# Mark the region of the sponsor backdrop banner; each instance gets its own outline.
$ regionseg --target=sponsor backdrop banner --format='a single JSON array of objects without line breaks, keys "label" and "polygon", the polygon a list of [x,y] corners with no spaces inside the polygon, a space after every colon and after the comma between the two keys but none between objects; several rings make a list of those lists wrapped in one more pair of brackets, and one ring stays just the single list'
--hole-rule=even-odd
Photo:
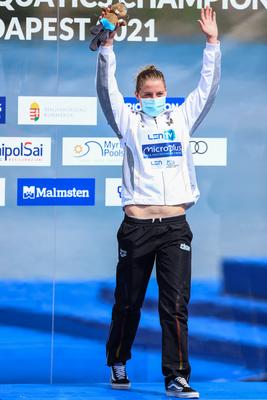
[{"label": "sponsor backdrop banner", "polygon": [[[78,166],[85,165],[114,165],[121,166],[124,152],[120,144],[119,139],[107,137],[89,137],[85,138],[77,137],[70,137],[66,138],[63,138],[62,155],[63,165],[74,165]],[[227,160],[227,138],[200,138],[198,136],[195,140],[191,139],[190,144],[195,165],[209,166],[226,166]],[[157,133],[153,135],[148,135],[150,140],[164,139],[164,134],[159,134]],[[145,148],[145,157],[150,158],[152,149],[151,150],[149,144],[146,150]]]},{"label": "sponsor backdrop banner", "polygon": [[[0,278],[1,335],[0,378],[1,383],[32,382],[106,382],[109,378],[105,362],[105,341],[108,334],[118,253],[116,236],[124,215],[121,205],[121,167],[124,153],[119,141],[104,117],[96,97],[95,78],[97,53],[89,50],[90,29],[96,24],[99,12],[111,2],[80,0],[5,0],[0,2],[0,246],[1,257]],[[190,140],[201,198],[186,214],[194,235],[192,246],[192,287],[189,329],[189,341],[193,380],[263,379],[267,373],[266,323],[267,309],[266,289],[267,197],[267,120],[265,116],[267,99],[267,0],[222,0],[209,2],[216,9],[222,53],[222,79],[215,103]],[[129,16],[127,23],[116,35],[114,47],[117,59],[116,76],[126,105],[134,112],[141,109],[135,97],[135,77],[143,66],[154,64],[164,73],[168,92],[166,110],[181,106],[189,93],[196,88],[200,75],[205,40],[198,23],[201,8],[208,3],[203,0],[135,0],[126,2]],[[129,370],[132,381],[161,381],[161,340],[157,312],[157,285],[153,272]],[[172,129],[164,131],[146,132],[147,139],[142,150],[147,163],[153,168],[163,169],[180,162],[181,145]]]}]

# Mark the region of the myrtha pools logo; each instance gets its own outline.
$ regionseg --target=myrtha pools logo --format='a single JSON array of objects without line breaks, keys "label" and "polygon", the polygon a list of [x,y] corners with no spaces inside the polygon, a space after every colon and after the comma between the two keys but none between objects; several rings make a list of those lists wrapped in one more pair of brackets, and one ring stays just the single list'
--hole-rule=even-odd
[{"label": "myrtha pools logo", "polygon": [[38,103],[36,102],[35,102],[30,105],[30,120],[35,122],[39,120],[40,116],[40,107]]},{"label": "myrtha pools logo", "polygon": [[87,137],[74,138],[70,137],[70,138],[65,137],[63,140],[63,165],[121,165],[123,156],[123,149],[121,148],[119,140],[117,138],[99,137],[85,138]]},{"label": "myrtha pools logo", "polygon": [[94,153],[92,152],[98,153],[100,157],[104,157],[106,151],[99,142],[94,140],[90,140],[82,144],[78,144],[74,146],[74,157],[85,157],[89,152]]},{"label": "myrtha pools logo", "polygon": [[70,179],[59,178],[57,179],[45,179],[37,178],[35,179],[18,179],[17,205],[22,206],[78,206],[93,206],[95,203],[95,179],[90,178]]},{"label": "myrtha pools logo", "polygon": [[111,157],[118,156],[123,156],[123,151],[120,147],[119,143],[115,143],[114,145],[110,139],[109,141],[105,141],[103,144],[96,140],[90,140],[83,143],[83,145],[79,144],[75,145],[74,150],[74,156],[77,157],[84,157],[89,154],[90,151],[92,155],[94,154],[98,154],[98,156],[103,158],[107,156]]}]

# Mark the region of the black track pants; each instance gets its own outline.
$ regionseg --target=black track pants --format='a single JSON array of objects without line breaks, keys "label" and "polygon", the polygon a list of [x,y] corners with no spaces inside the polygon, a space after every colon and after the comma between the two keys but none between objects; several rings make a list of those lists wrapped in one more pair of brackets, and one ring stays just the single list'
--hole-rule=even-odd
[{"label": "black track pants", "polygon": [[112,312],[112,319],[109,336],[107,342],[107,365],[111,365],[115,362],[125,362],[131,358],[131,349],[137,330],[140,318],[140,313],[148,283],[153,267],[156,260],[156,273],[159,290],[159,312],[162,331],[162,371],[164,376],[168,377],[181,375],[187,378],[190,374],[190,367],[188,359],[188,304],[190,296],[191,276],[191,247],[192,233],[184,215],[180,216],[153,220],[137,219],[125,216],[117,235],[119,247],[119,259],[116,276],[115,302]]}]

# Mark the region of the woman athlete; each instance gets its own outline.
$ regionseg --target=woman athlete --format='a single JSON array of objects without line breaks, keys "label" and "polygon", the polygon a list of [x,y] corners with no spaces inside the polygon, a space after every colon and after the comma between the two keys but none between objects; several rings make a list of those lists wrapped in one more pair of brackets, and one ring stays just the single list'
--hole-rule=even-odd
[{"label": "woman athlete", "polygon": [[141,111],[132,112],[125,103],[123,97],[119,91],[115,77],[116,62],[113,47],[113,41],[116,31],[112,33],[99,49],[97,68],[97,91],[99,100],[107,121],[118,137],[124,150],[122,174],[122,205],[125,215],[117,234],[119,250],[116,278],[115,301],[112,312],[112,320],[106,347],[107,355],[107,365],[111,367],[111,384],[113,388],[130,388],[130,383],[126,371],[126,361],[131,358],[131,349],[140,319],[140,313],[149,279],[155,261],[157,282],[159,289],[159,313],[162,332],[162,371],[165,378],[166,395],[182,398],[198,398],[200,394],[189,386],[190,368],[188,357],[188,305],[190,296],[191,276],[191,247],[192,233],[186,218],[186,210],[197,202],[199,194],[190,146],[190,137],[207,114],[213,102],[218,89],[220,74],[220,47],[215,13],[208,5],[201,13],[199,23],[207,42],[204,50],[201,77],[197,87],[178,108],[166,111],[165,106],[167,90],[163,74],[153,66],[144,69],[137,77],[135,94],[141,105]]}]

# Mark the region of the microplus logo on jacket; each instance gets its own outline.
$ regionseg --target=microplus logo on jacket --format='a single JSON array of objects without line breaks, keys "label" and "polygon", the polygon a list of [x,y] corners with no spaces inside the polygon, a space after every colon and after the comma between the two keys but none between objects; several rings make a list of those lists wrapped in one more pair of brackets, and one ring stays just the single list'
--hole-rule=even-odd
[{"label": "microplus logo on jacket", "polygon": [[20,206],[93,206],[95,203],[95,179],[90,178],[72,179],[47,179],[38,178],[34,179],[18,179],[17,205]]},{"label": "microplus logo on jacket", "polygon": [[173,157],[182,156],[182,146],[181,142],[174,142],[172,143],[166,143],[152,144],[148,144],[142,145],[142,149],[143,157],[146,158],[154,158]]}]

